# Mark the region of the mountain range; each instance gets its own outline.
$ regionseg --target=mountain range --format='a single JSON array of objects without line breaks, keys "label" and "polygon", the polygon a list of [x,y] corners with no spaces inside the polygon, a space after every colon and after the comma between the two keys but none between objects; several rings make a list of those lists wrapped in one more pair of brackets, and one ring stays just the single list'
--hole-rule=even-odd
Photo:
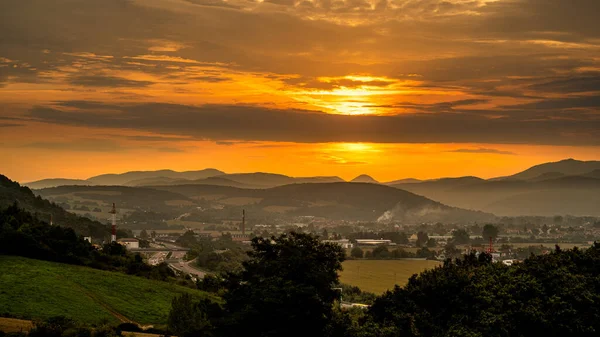
[{"label": "mountain range", "polygon": [[[384,183],[380,183],[369,175],[362,174],[350,181],[354,183],[380,184],[408,191],[451,206],[488,212],[500,215],[549,215],[560,214],[583,215],[600,215],[600,165],[600,161],[582,161],[568,159],[562,161],[540,164],[510,176],[485,179],[471,176],[425,180],[407,178]],[[333,183],[346,182],[338,176],[314,177],[292,177],[279,174],[259,172],[253,173],[227,173],[214,169],[180,172],[169,170],[128,172],[120,174],[108,174],[96,176],[85,180],[63,179],[46,179],[25,184],[33,189],[37,189],[65,185],[117,185],[139,187],[150,187],[192,185],[232,187],[242,189],[266,189],[293,184],[318,183]]]}]

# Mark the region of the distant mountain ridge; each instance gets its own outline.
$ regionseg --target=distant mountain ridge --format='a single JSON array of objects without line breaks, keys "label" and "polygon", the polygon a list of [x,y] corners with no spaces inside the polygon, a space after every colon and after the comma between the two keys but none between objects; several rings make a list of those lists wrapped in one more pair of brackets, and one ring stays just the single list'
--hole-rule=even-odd
[{"label": "distant mountain ridge", "polygon": [[351,180],[350,182],[357,183],[364,183],[379,184],[379,182],[370,176],[365,174],[361,174],[363,175],[360,175]]},{"label": "distant mountain ridge", "polygon": [[408,221],[412,222],[425,221],[490,221],[495,218],[493,214],[451,207],[410,192],[379,184],[362,183],[338,182],[336,183],[314,183],[292,184],[266,189],[242,189],[225,186],[203,185],[188,185],[156,186],[151,188],[163,190],[184,195],[191,198],[201,198],[205,196],[220,196],[214,201],[227,203],[231,200],[241,201],[247,200],[237,206],[244,206],[248,211],[254,214],[259,210],[267,210],[297,216],[316,216],[339,220],[384,221]]},{"label": "distant mountain ridge", "polygon": [[497,178],[500,180],[526,180],[535,179],[545,174],[562,174],[566,176],[584,175],[593,171],[600,169],[600,161],[577,161],[579,160],[569,159],[563,160],[556,162],[552,162],[536,165],[526,170],[507,177]]},{"label": "distant mountain ridge", "polygon": [[450,178],[426,181],[419,183],[404,183],[391,185],[453,206],[472,209],[476,209],[500,215],[542,215],[546,216],[561,215],[600,216],[600,162],[596,161],[585,162],[568,159],[559,162],[540,164],[511,176],[496,178],[485,180],[475,177]]},{"label": "distant mountain ridge", "polygon": [[59,178],[47,179],[26,183],[25,185],[34,189],[40,189],[71,185],[96,186],[159,186],[166,185],[201,184],[238,187],[242,188],[267,188],[298,183],[318,183],[345,182],[342,178],[335,176],[294,177],[278,174],[262,172],[246,173],[233,173],[229,174],[215,169],[203,169],[205,170],[179,172],[171,170],[145,171],[133,171],[120,174],[105,174],[89,178],[85,180],[75,179],[65,179]]}]

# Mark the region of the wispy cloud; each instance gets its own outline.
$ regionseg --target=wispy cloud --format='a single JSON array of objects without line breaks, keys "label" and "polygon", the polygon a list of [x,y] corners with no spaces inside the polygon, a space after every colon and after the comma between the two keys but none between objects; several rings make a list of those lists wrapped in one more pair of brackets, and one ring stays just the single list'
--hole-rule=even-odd
[{"label": "wispy cloud", "polygon": [[447,152],[463,153],[488,154],[510,155],[517,155],[516,153],[508,151],[504,151],[495,149],[487,148],[477,148],[471,149],[461,148],[463,149],[459,149],[448,151]]}]

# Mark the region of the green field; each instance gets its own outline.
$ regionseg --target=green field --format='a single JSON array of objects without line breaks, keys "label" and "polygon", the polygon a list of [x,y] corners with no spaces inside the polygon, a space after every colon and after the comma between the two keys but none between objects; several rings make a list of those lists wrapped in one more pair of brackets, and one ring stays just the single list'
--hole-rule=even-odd
[{"label": "green field", "polygon": [[343,270],[340,274],[340,279],[342,283],[358,286],[362,290],[372,292],[378,294],[382,293],[389,289],[393,288],[395,284],[402,286],[406,284],[408,280],[413,274],[417,274],[427,269],[433,268],[441,264],[437,261],[423,260],[348,260],[343,263]]},{"label": "green field", "polygon": [[152,324],[157,325],[165,324],[172,300],[175,296],[187,292],[199,297],[210,296],[202,292],[164,282],[150,280],[139,277],[76,266],[10,256],[0,256],[0,314],[8,313],[22,317],[43,319],[54,316],[63,315],[79,321],[92,324],[107,320],[112,323],[131,321],[144,325]]}]

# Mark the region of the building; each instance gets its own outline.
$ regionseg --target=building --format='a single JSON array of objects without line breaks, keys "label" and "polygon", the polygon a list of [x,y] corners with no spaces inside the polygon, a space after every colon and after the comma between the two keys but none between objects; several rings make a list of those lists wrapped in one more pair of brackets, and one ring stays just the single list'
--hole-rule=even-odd
[{"label": "building", "polygon": [[391,240],[377,239],[357,239],[356,241],[358,246],[371,245],[391,245]]},{"label": "building", "polygon": [[139,240],[134,238],[123,238],[116,241],[118,242],[118,243],[124,246],[128,249],[135,249],[139,248]]},{"label": "building", "polygon": [[340,240],[324,240],[321,242],[328,243],[332,243],[340,245],[342,248],[346,249],[353,248],[353,244],[347,239],[342,239]]}]

